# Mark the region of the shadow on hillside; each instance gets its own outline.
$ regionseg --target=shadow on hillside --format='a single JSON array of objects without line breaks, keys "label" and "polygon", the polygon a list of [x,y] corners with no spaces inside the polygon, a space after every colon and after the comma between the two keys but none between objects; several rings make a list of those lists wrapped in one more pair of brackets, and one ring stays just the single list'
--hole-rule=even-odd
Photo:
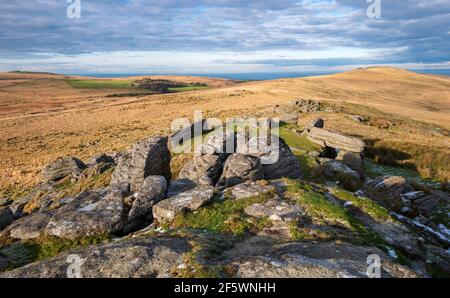
[{"label": "shadow on hillside", "polygon": [[416,165],[411,161],[412,155],[406,152],[384,146],[376,146],[376,142],[380,140],[365,139],[366,146],[365,153],[367,157],[372,159],[377,163],[385,165],[406,168],[414,171],[418,173],[418,169]]}]

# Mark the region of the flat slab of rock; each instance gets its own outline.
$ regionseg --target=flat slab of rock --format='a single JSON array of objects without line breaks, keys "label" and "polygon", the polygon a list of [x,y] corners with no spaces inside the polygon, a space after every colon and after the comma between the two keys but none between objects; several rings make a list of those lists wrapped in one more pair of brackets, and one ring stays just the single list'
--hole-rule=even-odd
[{"label": "flat slab of rock", "polygon": [[37,238],[43,235],[47,226],[53,215],[53,213],[47,212],[37,212],[33,214],[20,219],[13,224],[9,229],[9,234],[11,238],[26,240]]},{"label": "flat slab of rock", "polygon": [[80,272],[82,278],[146,278],[171,277],[171,272],[176,268],[185,262],[185,254],[191,250],[191,246],[186,239],[173,237],[167,238],[155,238],[135,239],[87,247],[62,254],[58,256],[42,261],[34,263],[6,272],[0,274],[0,278],[68,278],[67,273],[70,265],[74,260],[68,256],[75,255],[79,256],[81,265]]},{"label": "flat slab of rock", "polygon": [[76,158],[72,157],[62,157],[64,158],[59,158],[47,166],[42,170],[41,174],[43,178],[44,182],[53,181],[57,181],[63,178],[71,175],[74,177],[78,177],[86,167],[84,163],[80,160]]},{"label": "flat slab of rock", "polygon": [[168,189],[167,196],[169,198],[178,195],[183,192],[191,190],[197,187],[199,185],[193,181],[189,179],[179,179],[171,181],[171,182]]},{"label": "flat slab of rock", "polygon": [[195,155],[192,161],[189,162],[184,165],[179,174],[179,179],[187,179],[198,182],[201,184],[215,185],[219,177],[220,177],[223,166],[223,163],[221,159],[218,155],[207,154],[202,156]]},{"label": "flat slab of rock", "polygon": [[53,235],[62,238],[72,239],[89,236],[107,234],[113,234],[122,231],[126,220],[125,209],[123,201],[126,194],[123,190],[112,188],[93,191],[88,191],[81,193],[75,197],[73,201],[64,206],[62,206],[52,218],[45,229],[46,235]]},{"label": "flat slab of rock", "polygon": [[235,199],[240,199],[258,196],[264,194],[270,193],[271,192],[275,192],[275,186],[271,185],[263,185],[257,182],[249,181],[244,183],[237,185],[232,188],[230,192],[231,196]]},{"label": "flat slab of rock", "polygon": [[171,220],[178,214],[182,212],[187,212],[196,210],[203,206],[207,203],[213,198],[214,194],[214,188],[210,186],[199,186],[195,188],[179,194],[170,198],[164,200],[160,202],[153,206],[153,217],[159,222]]},{"label": "flat slab of rock", "polygon": [[242,258],[236,263],[237,267],[236,278],[367,278],[367,257],[372,254],[376,254],[380,256],[382,265],[381,270],[381,278],[414,278],[423,277],[411,269],[401,265],[394,261],[382,251],[379,248],[358,246],[346,243],[339,245],[328,242],[315,244],[303,243],[290,243],[279,247],[275,247],[263,256],[259,255],[251,257]]},{"label": "flat slab of rock", "polygon": [[312,128],[308,134],[308,138],[312,141],[324,147],[330,147],[352,152],[358,153],[362,153],[364,151],[365,145],[364,141],[360,140],[360,139],[333,132],[324,129],[318,128]]},{"label": "flat slab of rock", "polygon": [[244,209],[244,211],[247,215],[258,218],[268,217],[271,220],[275,222],[287,222],[296,221],[300,219],[302,214],[302,211],[300,207],[296,205],[290,204],[281,200],[272,199],[262,204],[254,204],[249,206]]},{"label": "flat slab of rock", "polygon": [[168,146],[168,137],[153,137],[136,143],[120,157],[118,164],[112,175],[111,181],[111,185],[117,184],[125,182],[130,184],[132,191],[137,191],[144,181],[147,176],[156,175],[164,176],[169,181],[171,177],[170,166],[171,155]]}]

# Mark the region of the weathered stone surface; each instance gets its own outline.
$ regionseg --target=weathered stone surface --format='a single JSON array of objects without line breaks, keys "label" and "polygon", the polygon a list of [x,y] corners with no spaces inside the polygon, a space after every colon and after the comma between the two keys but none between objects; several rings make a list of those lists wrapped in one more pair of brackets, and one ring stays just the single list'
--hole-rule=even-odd
[{"label": "weathered stone surface", "polygon": [[123,202],[126,192],[122,190],[114,188],[108,188],[100,190],[83,192],[76,196],[74,200],[66,205],[60,208],[50,221],[46,228],[45,233],[63,238],[73,239],[79,237],[107,234],[114,234],[122,231],[125,223],[125,210]]},{"label": "weathered stone surface", "polygon": [[275,187],[272,185],[264,185],[260,183],[251,181],[247,181],[247,182],[237,185],[231,188],[230,192],[231,196],[235,199],[240,199],[257,196],[259,195],[266,194],[271,192],[275,192]]},{"label": "weathered stone surface", "polygon": [[210,154],[219,155],[223,160],[228,156],[235,151],[236,145],[236,135],[234,131],[230,131],[225,129],[217,129],[206,137],[201,145],[195,149],[196,154],[205,155],[212,155]]},{"label": "weathered stone surface", "polygon": [[220,177],[223,166],[223,162],[219,156],[215,155],[207,154],[209,155],[197,156],[199,155],[194,156],[193,160],[184,165],[179,174],[179,179],[189,179],[203,184],[204,181],[211,183],[207,183],[214,186],[218,179]]},{"label": "weathered stone surface", "polygon": [[448,203],[450,203],[450,192],[442,190],[430,190],[430,192],[431,194]]},{"label": "weathered stone surface", "polygon": [[168,189],[167,197],[169,198],[177,195],[181,193],[186,191],[191,190],[197,187],[197,183],[189,179],[179,179],[171,181],[171,182]]},{"label": "weathered stone surface", "polygon": [[344,150],[340,150],[337,155],[336,160],[342,161],[342,163],[361,174],[362,176],[364,173],[364,160],[360,153],[349,152]]},{"label": "weathered stone surface", "polygon": [[411,206],[412,208],[416,214],[423,215],[428,217],[432,215],[436,210],[440,201],[439,199],[440,198],[435,196],[430,194],[431,195],[426,195],[413,201]]},{"label": "weathered stone surface", "polygon": [[365,143],[361,140],[357,138],[347,136],[319,128],[312,128],[307,137],[312,141],[324,147],[330,147],[338,149],[357,153],[361,153],[364,151]]},{"label": "weathered stone surface", "polygon": [[144,182],[137,193],[131,209],[128,215],[128,221],[135,221],[145,216],[148,220],[152,219],[152,209],[153,205],[166,198],[167,190],[167,183],[166,179],[162,176],[148,176],[144,181]]},{"label": "weathered stone surface", "polygon": [[409,216],[415,217],[418,215],[422,215],[428,217],[432,216],[435,213],[439,211],[438,208],[441,201],[446,201],[441,197],[437,196],[433,194],[434,190],[432,193],[426,194],[422,191],[413,191],[405,193],[401,194],[403,206],[411,210],[408,215]]},{"label": "weathered stone surface", "polygon": [[119,162],[112,176],[111,185],[112,185],[122,182],[126,182],[130,183],[132,192],[138,190],[145,178],[151,175],[159,175],[163,176],[169,181],[171,177],[170,166],[171,155],[167,145],[168,140],[167,137],[153,137],[136,143],[126,152],[120,157]]},{"label": "weathered stone surface", "polygon": [[249,180],[256,181],[264,178],[264,173],[263,168],[258,157],[236,153],[235,153],[226,160],[221,178],[219,180],[218,185],[221,186],[230,187],[244,182]]},{"label": "weathered stone surface", "polygon": [[324,128],[324,120],[321,118],[316,118],[309,121],[305,124],[305,126],[307,129],[318,128]]},{"label": "weathered stone surface", "polygon": [[413,278],[421,277],[410,269],[395,262],[378,248],[357,246],[346,243],[339,245],[329,242],[315,244],[303,243],[291,243],[275,248],[271,251],[263,256],[260,255],[252,257],[242,258],[236,263],[237,267],[237,278],[347,278],[351,277],[362,278],[367,278],[367,257],[372,254],[376,254],[380,256],[382,264],[381,271],[381,277],[388,278],[404,278],[408,277]]},{"label": "weathered stone surface", "polygon": [[43,235],[46,227],[54,213],[48,212],[37,212],[33,214],[18,220],[9,228],[10,237],[13,238],[20,239],[24,240],[37,238]]},{"label": "weathered stone surface", "polygon": [[300,207],[296,205],[293,205],[278,199],[272,199],[262,204],[257,203],[249,206],[244,209],[244,211],[247,215],[258,218],[268,217],[271,220],[275,222],[287,222],[296,221],[300,219],[302,213]]},{"label": "weathered stone surface", "polygon": [[260,159],[263,169],[265,179],[277,179],[285,177],[286,178],[296,179],[301,177],[302,175],[300,163],[296,156],[292,152],[284,140],[274,135],[271,137],[270,144],[267,144],[268,140],[256,137],[252,137],[247,140],[239,134],[237,138],[237,152],[241,154],[245,154],[257,157]]},{"label": "weathered stone surface", "polygon": [[401,251],[407,256],[415,258],[418,257],[423,257],[424,253],[418,240],[419,236],[415,234],[403,224],[398,222],[394,222],[388,221],[381,223],[374,224],[372,223],[367,223],[363,220],[367,224],[365,225],[369,227],[385,240],[387,244]]},{"label": "weathered stone surface", "polygon": [[410,191],[412,192],[404,193],[403,195],[406,199],[411,200],[413,201],[423,197],[426,194],[422,191]]},{"label": "weathered stone surface", "polygon": [[414,190],[410,184],[406,182],[405,178],[397,176],[381,176],[366,182],[363,186],[366,193],[373,199],[377,200],[384,206],[394,211],[401,212],[404,205],[402,199],[402,194],[414,191]]},{"label": "weathered stone surface", "polygon": [[153,206],[153,217],[159,222],[171,220],[179,213],[187,211],[191,211],[196,210],[201,207],[207,203],[213,198],[214,192],[214,188],[210,186],[199,186],[193,189],[179,194],[170,198],[164,200],[160,202]]},{"label": "weathered stone surface", "polygon": [[59,158],[55,161],[47,166],[42,170],[41,174],[45,182],[50,181],[56,181],[68,176],[72,175],[74,177],[78,177],[86,167],[84,163],[80,160],[76,158],[72,157],[66,157],[62,158]]},{"label": "weathered stone surface", "polygon": [[329,179],[339,182],[340,186],[352,191],[355,191],[359,189],[361,185],[361,177],[359,173],[350,168],[339,161],[327,159],[321,159],[321,163],[315,171],[315,175],[323,176]]},{"label": "weathered stone surface", "polygon": [[30,264],[25,266],[8,272],[0,273],[0,278],[67,278],[67,272],[69,264],[68,257],[73,254],[78,255],[82,261],[80,273],[82,278],[144,278],[171,277],[171,272],[180,265],[184,263],[184,254],[190,251],[191,247],[186,239],[171,237],[166,238],[162,237],[158,238],[151,238],[135,239],[92,246],[64,253],[58,256],[42,261]]},{"label": "weathered stone surface", "polygon": [[8,207],[7,207],[3,209],[0,209],[0,231],[7,227],[8,226],[13,222],[14,218],[14,214],[12,210]]},{"label": "weathered stone surface", "polygon": [[88,166],[81,174],[79,178],[81,180],[86,180],[95,179],[95,177],[104,173],[110,169],[114,166],[114,162],[99,162],[101,163],[96,163]]},{"label": "weathered stone surface", "polygon": [[292,152],[288,146],[283,139],[279,138],[279,144],[278,159],[275,163],[263,164],[264,178],[270,180],[274,179],[287,178],[296,179],[301,177],[302,173],[301,169],[300,162],[296,156]]},{"label": "weathered stone surface", "polygon": [[[12,211],[15,219],[20,218],[36,211],[40,209],[43,209],[48,206],[54,197],[56,193],[55,188],[55,182],[47,182],[45,183],[40,183],[30,191],[24,196],[19,199],[15,200],[9,207]],[[69,180],[69,177],[65,178]]]}]

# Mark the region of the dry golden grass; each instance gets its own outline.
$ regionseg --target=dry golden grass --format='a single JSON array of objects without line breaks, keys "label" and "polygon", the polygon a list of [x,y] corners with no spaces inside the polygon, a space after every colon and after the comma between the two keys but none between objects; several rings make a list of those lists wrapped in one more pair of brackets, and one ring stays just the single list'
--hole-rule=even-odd
[{"label": "dry golden grass", "polygon": [[[275,104],[284,104],[294,99],[303,98],[362,105],[364,109],[356,108],[358,114],[383,112],[404,124],[388,129],[381,129],[374,126],[360,125],[338,114],[326,114],[327,125],[337,130],[375,140],[393,141],[436,148],[447,153],[450,145],[447,131],[450,127],[450,77],[422,75],[402,70],[387,68],[372,68],[328,76],[256,82],[229,86],[230,81],[223,80],[216,86],[227,86],[214,89],[171,94],[131,97],[109,98],[105,95],[118,92],[109,90],[73,89],[65,80],[64,76],[40,74],[0,74],[0,195],[20,191],[35,184],[39,178],[39,173],[43,166],[58,157],[70,155],[86,158],[98,153],[125,149],[136,140],[153,135],[170,133],[170,121],[178,117],[192,117],[195,109],[204,110],[204,116],[242,116],[254,114],[263,115]],[[443,134],[436,136],[427,130],[441,127]]]}]

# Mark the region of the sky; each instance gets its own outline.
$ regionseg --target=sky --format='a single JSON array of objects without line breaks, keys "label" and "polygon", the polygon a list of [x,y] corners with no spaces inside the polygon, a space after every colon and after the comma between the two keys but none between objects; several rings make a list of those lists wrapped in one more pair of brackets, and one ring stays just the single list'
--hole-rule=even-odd
[{"label": "sky", "polygon": [[[79,0],[81,9],[80,18],[68,18],[67,9],[73,0],[16,0],[0,2],[0,71],[40,71],[72,74],[81,73],[187,74],[242,73],[328,73],[348,70],[363,66],[387,65],[414,70],[441,71],[450,71],[450,0],[213,0]],[[381,1],[380,19],[368,13],[369,1]]]}]

